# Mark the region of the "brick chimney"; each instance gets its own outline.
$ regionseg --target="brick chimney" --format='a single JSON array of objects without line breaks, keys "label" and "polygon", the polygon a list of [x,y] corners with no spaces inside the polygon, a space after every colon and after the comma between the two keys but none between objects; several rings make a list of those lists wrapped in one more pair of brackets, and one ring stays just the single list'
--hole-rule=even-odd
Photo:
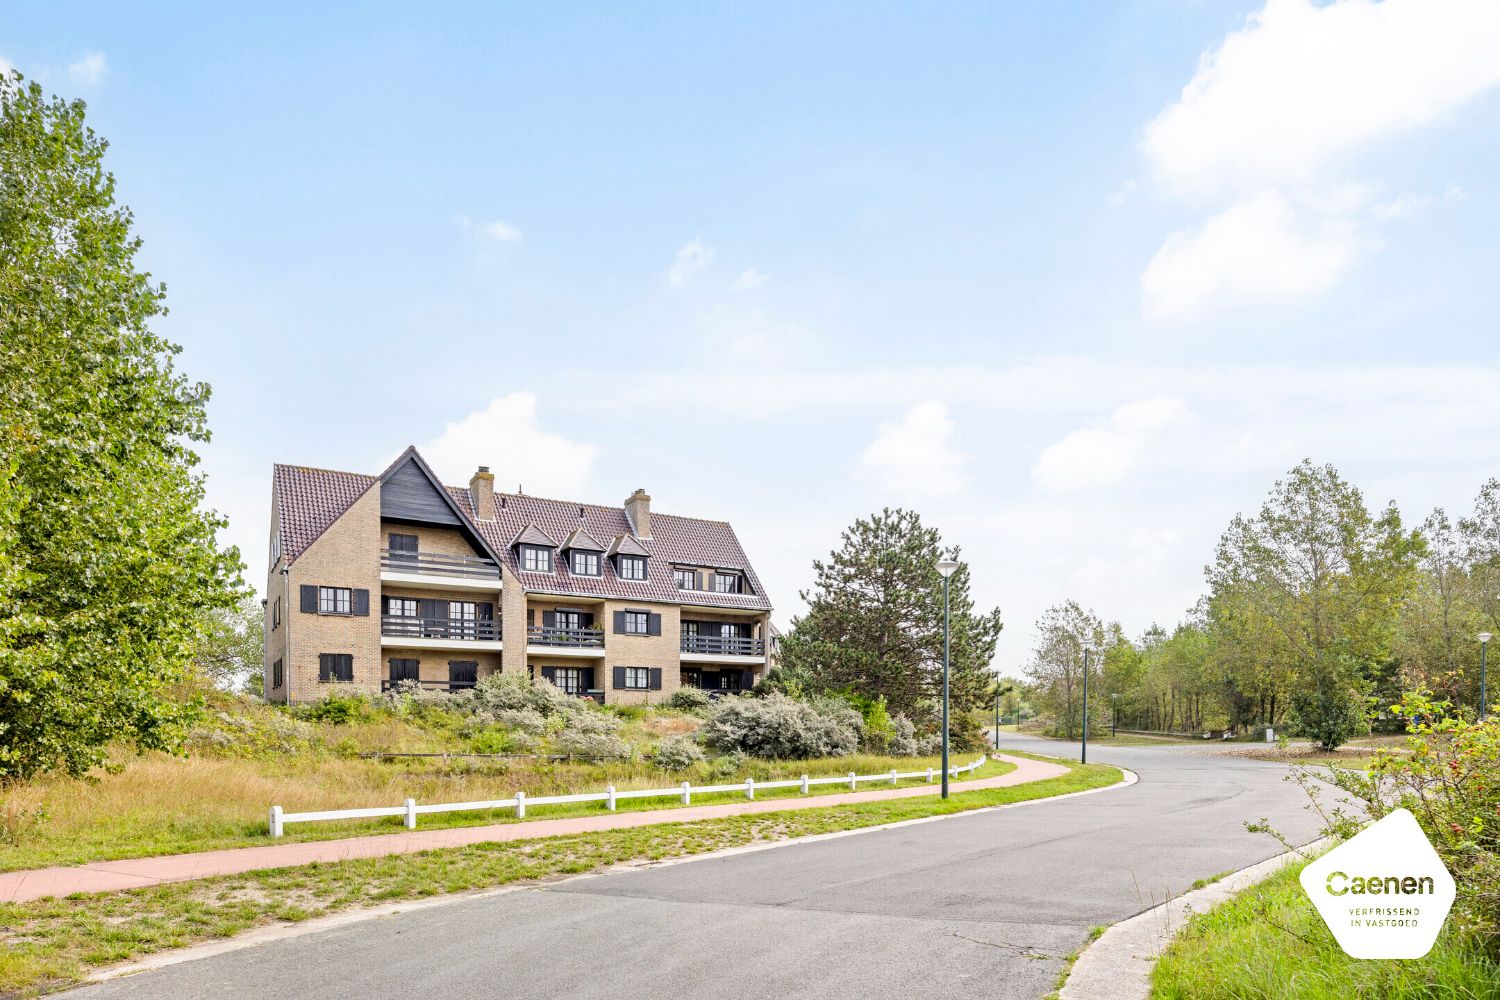
[{"label": "brick chimney", "polygon": [[496,517],[494,494],[494,477],[488,466],[480,466],[470,481],[469,488],[477,516],[480,520],[492,520]]},{"label": "brick chimney", "polygon": [[624,509],[636,537],[646,539],[651,539],[651,520],[650,505],[651,497],[642,489],[638,488],[623,502]]}]

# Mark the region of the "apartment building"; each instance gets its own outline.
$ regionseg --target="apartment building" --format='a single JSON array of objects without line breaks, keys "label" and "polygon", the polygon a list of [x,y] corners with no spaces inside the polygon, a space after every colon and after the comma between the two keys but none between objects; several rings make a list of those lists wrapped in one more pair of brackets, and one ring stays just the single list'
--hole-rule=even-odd
[{"label": "apartment building", "polygon": [[266,608],[265,693],[274,702],[313,702],[341,685],[373,693],[401,681],[417,681],[425,688],[460,690],[497,671],[522,675],[604,703],[661,702],[682,685],[731,692],[752,686],[767,669],[771,606],[729,523],[652,512],[650,496],[638,489],[618,508],[495,492],[493,474],[481,466],[465,488],[442,485],[415,448],[409,448],[378,477],[279,464],[274,467]]}]

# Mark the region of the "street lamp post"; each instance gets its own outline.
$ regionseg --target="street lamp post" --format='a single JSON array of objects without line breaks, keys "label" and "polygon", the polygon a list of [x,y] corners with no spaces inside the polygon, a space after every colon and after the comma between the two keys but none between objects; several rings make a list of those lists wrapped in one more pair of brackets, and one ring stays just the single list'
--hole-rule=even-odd
[{"label": "street lamp post", "polygon": [[1083,648],[1083,711],[1081,753],[1081,763],[1087,764],[1087,746],[1089,726],[1089,688],[1090,654],[1092,650],[1092,646],[1086,644]]},{"label": "street lamp post", "polygon": [[946,799],[949,795],[949,690],[950,656],[949,589],[949,577],[959,568],[959,562],[949,559],[937,562],[937,569],[943,580],[944,614],[944,645],[943,664],[941,761],[942,771],[941,798]]},{"label": "street lamp post", "polygon": [[1117,737],[1118,713],[1118,693],[1111,693],[1112,719],[1112,737]]},{"label": "street lamp post", "polygon": [[997,750],[1000,732],[1000,720],[1002,692],[1000,687],[997,683],[995,698],[994,717],[994,746]]},{"label": "street lamp post", "polygon": [[1487,718],[1488,705],[1487,696],[1487,680],[1486,673],[1487,645],[1492,637],[1492,633],[1482,632],[1477,635],[1481,645],[1481,663],[1479,709],[1478,718],[1482,721]]}]

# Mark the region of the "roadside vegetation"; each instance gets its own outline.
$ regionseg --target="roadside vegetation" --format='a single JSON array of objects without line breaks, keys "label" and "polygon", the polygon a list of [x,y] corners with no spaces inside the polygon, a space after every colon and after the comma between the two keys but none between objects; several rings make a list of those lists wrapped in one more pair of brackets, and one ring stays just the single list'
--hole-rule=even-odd
[{"label": "roadside vegetation", "polygon": [[1500,964],[1475,938],[1459,931],[1452,920],[1426,958],[1409,961],[1361,961],[1344,954],[1297,881],[1302,865],[1296,863],[1209,912],[1195,915],[1169,946],[1153,970],[1151,1000],[1369,1000],[1490,1000],[1500,996]]},{"label": "roadside vegetation", "polygon": [[1070,769],[1064,776],[1010,787],[957,793],[945,801],[933,796],[679,823],[518,842],[491,843],[398,856],[313,865],[219,877],[129,891],[40,900],[22,904],[0,904],[0,994],[32,995],[73,985],[94,971],[164,950],[220,938],[277,922],[297,922],[354,908],[583,873],[632,862],[651,861],[960,812],[1105,787],[1122,779],[1116,768],[1061,762]]},{"label": "roadside vegetation", "polygon": [[[1372,997],[1465,1000],[1500,997],[1500,720],[1474,721],[1423,695],[1410,695],[1388,708],[1391,714],[1407,721],[1410,732],[1403,744],[1374,748],[1364,772],[1340,767],[1296,767],[1292,776],[1306,791],[1327,835],[1341,841],[1356,834],[1367,820],[1377,820],[1399,807],[1411,811],[1456,882],[1457,897],[1435,947],[1424,959],[1409,961],[1358,961],[1343,953],[1296,879],[1306,861],[1292,865],[1212,911],[1194,917],[1157,964],[1152,981],[1154,998],[1303,998],[1319,1000]],[[1330,783],[1353,799],[1354,809],[1328,803],[1319,782]],[[1298,850],[1262,819],[1249,828],[1273,834],[1289,849]]]}]

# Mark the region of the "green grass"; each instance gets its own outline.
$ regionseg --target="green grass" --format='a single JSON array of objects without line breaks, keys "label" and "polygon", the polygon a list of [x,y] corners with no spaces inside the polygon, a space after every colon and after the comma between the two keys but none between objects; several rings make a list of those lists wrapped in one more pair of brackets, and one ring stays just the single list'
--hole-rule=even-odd
[{"label": "green grass", "polygon": [[1350,958],[1340,949],[1297,881],[1301,865],[1292,865],[1209,912],[1194,916],[1158,962],[1152,977],[1152,1000],[1491,1000],[1500,996],[1500,961],[1448,928],[1425,959],[1407,961],[1362,961]]},{"label": "green grass", "polygon": [[[0,871],[272,844],[265,815],[271,803],[281,804],[288,812],[399,804],[409,795],[419,802],[468,801],[509,798],[519,788],[531,796],[599,791],[612,782],[619,789],[668,787],[687,779],[696,784],[726,784],[752,776],[758,781],[792,778],[804,773],[817,777],[940,768],[940,759],[861,756],[785,762],[746,760],[731,778],[702,773],[665,773],[640,765],[552,765],[477,769],[424,761],[409,764],[337,759],[291,759],[281,762],[166,757],[131,758],[122,771],[89,781],[67,779],[36,787],[52,789],[41,801],[53,814],[16,845],[0,847]],[[418,829],[438,829],[600,814],[603,803],[527,807],[527,820],[517,821],[514,809],[420,815]],[[280,843],[305,842],[401,831],[400,818],[288,824]],[[618,811],[657,811],[684,807],[679,799],[622,799]],[[1015,765],[994,760],[954,780],[994,777],[1013,771]],[[744,801],[742,792],[691,796],[693,806]],[[756,799],[802,798],[799,788],[757,790]],[[847,784],[813,786],[808,797],[848,791]],[[961,754],[953,757],[954,765],[970,764],[979,754]],[[859,790],[890,788],[890,783],[861,782]],[[927,784],[923,778],[898,781],[900,787]]]},{"label": "green grass", "polygon": [[1066,763],[1070,772],[1056,778],[1009,787],[958,793],[947,799],[921,797],[607,831],[593,834],[471,846],[383,858],[355,860],[225,876],[135,890],[0,905],[0,995],[34,995],[77,983],[94,970],[280,921],[300,921],[360,906],[414,899],[593,871],[627,862],[673,858],[741,846],[961,812],[1107,786],[1122,779],[1115,767]]}]

